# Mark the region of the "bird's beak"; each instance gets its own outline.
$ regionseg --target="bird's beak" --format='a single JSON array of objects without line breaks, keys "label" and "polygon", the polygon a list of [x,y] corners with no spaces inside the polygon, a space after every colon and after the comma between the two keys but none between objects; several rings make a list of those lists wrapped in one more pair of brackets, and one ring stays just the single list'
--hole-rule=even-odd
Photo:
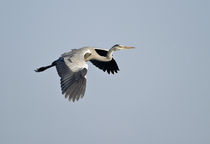
[{"label": "bird's beak", "polygon": [[132,49],[136,47],[126,46],[121,47],[124,49]]}]

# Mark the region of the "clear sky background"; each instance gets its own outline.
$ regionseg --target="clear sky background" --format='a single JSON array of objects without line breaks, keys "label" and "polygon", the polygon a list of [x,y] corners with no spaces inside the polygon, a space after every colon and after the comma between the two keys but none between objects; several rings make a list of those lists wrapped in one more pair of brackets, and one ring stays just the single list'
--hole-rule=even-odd
[{"label": "clear sky background", "polygon": [[[0,0],[0,61],[1,65],[0,74],[0,143],[7,144],[116,144],[210,144],[210,0],[204,0],[86,0],[38,0],[34,1],[28,0]],[[54,67],[42,73],[36,73],[32,70],[38,67],[49,64],[56,59],[63,53],[75,48],[90,46],[109,48],[115,44],[120,44],[137,47],[136,49],[116,52],[114,56],[121,71],[115,75],[109,75],[89,63],[88,79],[85,97],[74,103],[70,102],[61,94],[59,77]]]}]

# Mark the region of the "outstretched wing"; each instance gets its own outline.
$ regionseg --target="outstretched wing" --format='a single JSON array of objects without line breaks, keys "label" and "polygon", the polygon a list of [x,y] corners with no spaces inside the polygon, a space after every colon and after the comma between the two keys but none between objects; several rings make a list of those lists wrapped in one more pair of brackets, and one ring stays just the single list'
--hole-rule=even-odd
[{"label": "outstretched wing", "polygon": [[78,69],[79,70],[75,72],[71,70],[72,63],[71,65],[68,63],[71,63],[70,59],[65,59],[64,57],[60,57],[56,62],[56,68],[59,76],[61,77],[60,82],[61,86],[62,94],[65,94],[65,98],[67,98],[71,101],[72,99],[73,103],[75,100],[78,100],[84,96],[86,87],[86,80],[85,76],[87,72],[87,68],[85,66]]},{"label": "outstretched wing", "polygon": [[[90,60],[92,64],[99,68],[100,70],[101,68],[104,72],[107,71],[109,75],[111,71],[112,75],[113,74],[118,72],[119,70],[118,66],[115,60],[114,59],[113,57],[112,60],[107,62],[104,62],[96,60]],[[95,50],[98,54],[102,56],[106,56],[108,52],[108,51],[100,49],[95,49]]]}]

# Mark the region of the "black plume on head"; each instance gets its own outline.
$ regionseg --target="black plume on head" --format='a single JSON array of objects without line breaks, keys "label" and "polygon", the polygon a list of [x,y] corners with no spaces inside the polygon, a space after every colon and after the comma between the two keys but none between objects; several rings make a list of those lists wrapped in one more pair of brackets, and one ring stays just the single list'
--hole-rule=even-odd
[{"label": "black plume on head", "polygon": [[121,45],[120,44],[116,44],[112,47],[116,47]]}]

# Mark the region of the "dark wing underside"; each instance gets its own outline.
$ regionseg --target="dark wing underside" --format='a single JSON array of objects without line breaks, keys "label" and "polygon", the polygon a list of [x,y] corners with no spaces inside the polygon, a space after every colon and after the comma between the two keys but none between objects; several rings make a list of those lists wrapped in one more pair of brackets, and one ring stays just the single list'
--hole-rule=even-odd
[{"label": "dark wing underside", "polygon": [[[112,75],[113,74],[118,72],[119,70],[118,66],[115,60],[112,58],[112,60],[107,62],[104,62],[96,60],[90,60],[92,64],[93,64],[100,69],[102,69],[104,72],[107,71],[109,75],[111,71]],[[108,52],[109,51],[99,49],[95,49],[96,52],[101,56],[106,56]]]}]

